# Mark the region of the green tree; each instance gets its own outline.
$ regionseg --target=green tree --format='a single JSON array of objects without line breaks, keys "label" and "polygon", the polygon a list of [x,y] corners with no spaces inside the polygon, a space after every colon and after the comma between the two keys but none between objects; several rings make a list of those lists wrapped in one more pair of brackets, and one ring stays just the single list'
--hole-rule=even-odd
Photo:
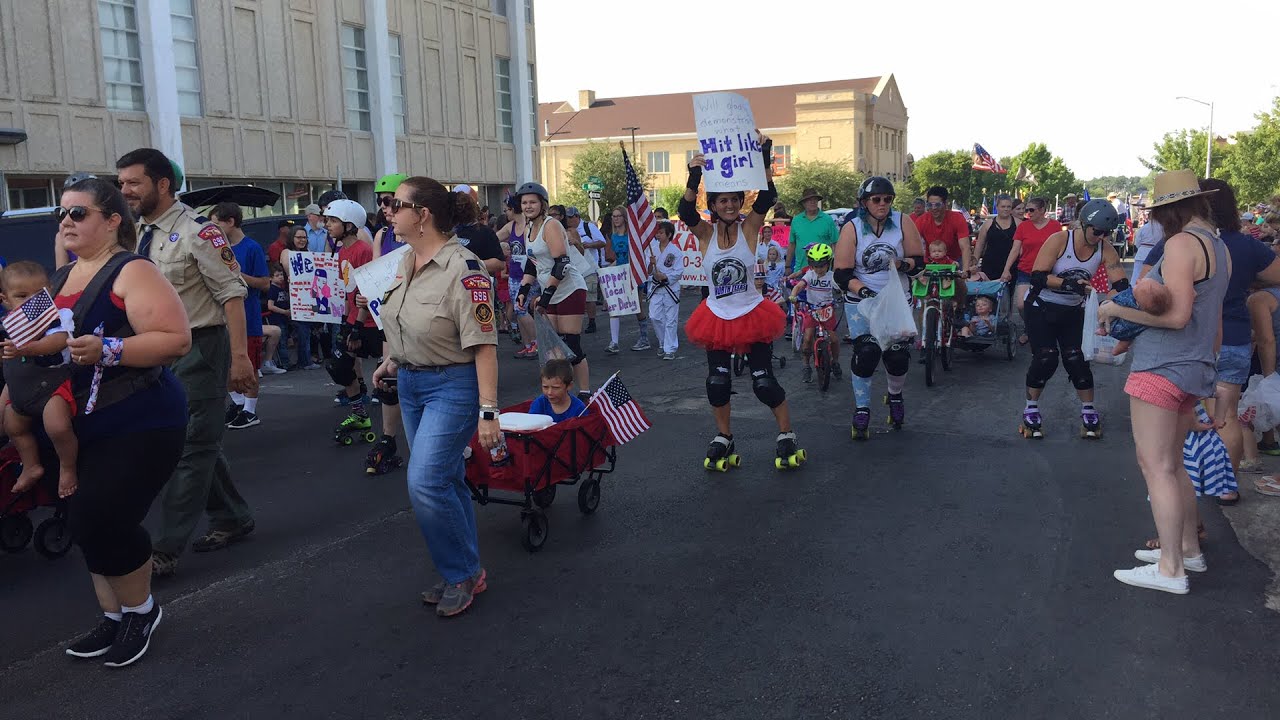
[{"label": "green tree", "polygon": [[[556,199],[559,204],[578,206],[584,213],[589,204],[587,193],[582,187],[592,175],[602,179],[604,187],[599,203],[603,214],[613,207],[626,204],[626,176],[622,150],[616,145],[591,142],[574,159],[563,189]],[[638,179],[643,187],[647,175],[644,164],[634,165]]]},{"label": "green tree", "polygon": [[1047,198],[1052,202],[1054,198],[1064,196],[1069,193],[1080,194],[1083,186],[1062,159],[1052,154],[1044,143],[1032,143],[1012,159],[1009,167],[1015,189],[1028,195],[1039,195]]},{"label": "green tree", "polygon": [[683,197],[685,189],[683,186],[669,186],[658,189],[657,194],[656,206],[665,208],[672,219],[676,216],[678,204]]},{"label": "green tree", "polygon": [[1094,197],[1102,197],[1111,192],[1116,192],[1122,195],[1131,195],[1149,191],[1151,187],[1150,178],[1146,176],[1103,176],[1086,181],[1083,183]]},{"label": "green tree", "polygon": [[799,200],[805,188],[814,188],[824,196],[823,206],[830,209],[856,206],[858,188],[863,177],[844,163],[817,160],[819,161],[796,161],[788,169],[786,175],[778,179],[777,186],[780,200],[792,216],[801,212]]},{"label": "green tree", "polygon": [[[1257,115],[1258,125],[1250,131],[1236,134],[1236,143],[1223,160],[1223,168],[1234,188],[1240,202],[1249,204],[1268,201],[1271,196],[1280,191],[1280,96],[1273,100],[1272,110]],[[1220,146],[1215,146],[1215,176],[1217,168],[1217,154]]]},{"label": "green tree", "polygon": [[967,150],[935,152],[916,161],[911,176],[901,183],[897,191],[896,206],[902,210],[909,210],[915,197],[924,197],[928,188],[935,185],[945,187],[952,201],[967,209],[977,209],[982,202],[984,188],[988,198],[1011,189],[1010,175],[974,170],[972,166],[972,152]]},{"label": "green tree", "polygon": [[[1153,143],[1151,156],[1138,158],[1143,165],[1155,173],[1177,170],[1193,170],[1198,177],[1203,176],[1205,168],[1207,133],[1200,129],[1184,129],[1164,134],[1160,141]],[[1212,159],[1212,176],[1231,181],[1232,170],[1243,169],[1230,162],[1229,158],[1233,150],[1232,146],[1219,142],[1214,145]],[[1257,116],[1261,119],[1265,114]]]}]

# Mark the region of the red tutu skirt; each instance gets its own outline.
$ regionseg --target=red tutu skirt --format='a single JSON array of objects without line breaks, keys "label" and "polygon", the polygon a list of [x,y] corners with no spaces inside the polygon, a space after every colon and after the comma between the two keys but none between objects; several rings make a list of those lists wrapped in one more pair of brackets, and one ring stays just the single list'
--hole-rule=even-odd
[{"label": "red tutu skirt", "polygon": [[708,350],[720,350],[730,352],[746,352],[751,344],[770,343],[782,335],[786,324],[786,315],[778,304],[764,300],[747,314],[732,320],[725,320],[715,315],[703,300],[694,311],[685,326],[685,334],[691,342]]}]

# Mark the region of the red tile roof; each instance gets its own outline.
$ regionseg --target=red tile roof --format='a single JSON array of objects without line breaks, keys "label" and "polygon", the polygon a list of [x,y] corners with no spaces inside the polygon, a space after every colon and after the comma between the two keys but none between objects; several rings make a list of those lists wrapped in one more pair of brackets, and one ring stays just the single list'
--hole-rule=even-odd
[{"label": "red tile roof", "polygon": [[[540,141],[555,140],[621,137],[629,134],[623,127],[637,126],[637,136],[689,133],[696,131],[691,97],[698,93],[688,92],[656,95],[609,98],[597,98],[590,108],[575,112],[564,102],[540,103],[538,111]],[[750,102],[758,125],[764,129],[796,126],[795,95],[802,92],[841,91],[853,90],[863,93],[873,93],[882,77],[873,77],[779,86],[728,90],[743,95]],[[563,107],[565,112],[555,112]]]}]

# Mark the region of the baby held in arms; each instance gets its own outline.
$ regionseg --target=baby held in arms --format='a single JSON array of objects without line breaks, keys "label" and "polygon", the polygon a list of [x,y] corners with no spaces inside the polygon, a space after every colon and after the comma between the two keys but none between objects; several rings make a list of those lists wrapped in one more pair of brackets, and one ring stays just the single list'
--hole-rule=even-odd
[{"label": "baby held in arms", "polygon": [[[1171,295],[1166,286],[1151,278],[1144,278],[1135,283],[1131,288],[1116,294],[1111,300],[1121,306],[1134,308],[1152,315],[1160,315],[1168,311],[1171,304]],[[1131,340],[1141,333],[1147,327],[1138,323],[1114,317],[1110,323],[1108,334],[1120,341]]]}]

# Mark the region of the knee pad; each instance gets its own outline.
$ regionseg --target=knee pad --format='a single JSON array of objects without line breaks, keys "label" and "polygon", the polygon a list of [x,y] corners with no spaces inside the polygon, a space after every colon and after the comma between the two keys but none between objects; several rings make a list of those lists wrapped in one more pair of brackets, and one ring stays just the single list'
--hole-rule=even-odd
[{"label": "knee pad", "polygon": [[1059,351],[1055,348],[1046,348],[1040,350],[1033,356],[1027,372],[1026,381],[1026,386],[1035,389],[1043,389],[1055,372],[1059,362]]},{"label": "knee pad", "polygon": [[908,373],[910,365],[910,353],[909,346],[904,343],[894,343],[888,349],[883,352],[883,358],[886,370],[889,375],[897,377],[905,375]]},{"label": "knee pad", "polygon": [[574,355],[574,359],[570,361],[571,365],[575,366],[581,363],[585,358],[585,354],[582,349],[581,344],[581,338],[580,334],[560,334],[560,338]]},{"label": "knee pad", "polygon": [[752,380],[753,392],[760,401],[772,409],[783,403],[786,397],[784,390],[773,375],[771,370],[757,370],[752,373]]},{"label": "knee pad", "polygon": [[880,362],[882,354],[881,348],[871,335],[861,335],[854,339],[851,361],[851,372],[858,377],[868,378],[872,376]]},{"label": "knee pad", "polygon": [[1094,379],[1091,369],[1080,348],[1075,348],[1065,353],[1062,357],[1062,364],[1073,386],[1078,390],[1089,390],[1094,388]]},{"label": "knee pad", "polygon": [[356,380],[357,376],[354,370],[354,358],[344,353],[340,356],[326,358],[324,366],[333,381],[341,387],[346,387]]},{"label": "knee pad", "polygon": [[395,389],[385,391],[380,388],[374,387],[373,396],[381,403],[388,406],[398,406],[398,393]]},{"label": "knee pad", "polygon": [[732,394],[731,379],[728,367],[712,365],[706,381],[706,389],[709,402],[713,407],[723,407],[729,403]]}]

